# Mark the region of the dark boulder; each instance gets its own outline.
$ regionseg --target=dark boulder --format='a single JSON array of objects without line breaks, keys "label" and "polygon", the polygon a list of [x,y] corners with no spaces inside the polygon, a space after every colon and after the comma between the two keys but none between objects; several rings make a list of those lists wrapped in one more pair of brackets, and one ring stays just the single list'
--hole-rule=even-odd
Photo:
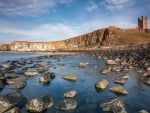
[{"label": "dark boulder", "polygon": [[149,77],[144,77],[143,82],[148,85],[150,85],[150,77],[148,76]]},{"label": "dark boulder", "polygon": [[25,81],[26,79],[26,77],[22,76],[20,77],[10,79],[6,78],[5,83],[8,84],[12,84],[16,82],[17,81]]},{"label": "dark boulder", "polygon": [[119,98],[115,98],[115,99],[110,100],[100,105],[100,106],[103,110],[104,111],[109,111],[113,113],[127,113],[126,108],[125,110],[124,104]]},{"label": "dark boulder", "polygon": [[122,75],[118,77],[114,80],[114,83],[121,84],[125,84],[128,79],[129,79],[129,75],[125,74],[126,75]]},{"label": "dark boulder", "polygon": [[53,73],[48,72],[47,73],[43,73],[39,80],[41,83],[48,83],[52,80],[51,79],[55,78],[55,74],[52,72]]},{"label": "dark boulder", "polygon": [[52,96],[51,95],[47,95],[41,98],[39,98],[33,99],[26,104],[26,107],[27,111],[31,112],[38,113],[45,111],[47,109],[48,109],[53,106],[54,102]]},{"label": "dark boulder", "polygon": [[18,89],[24,88],[26,86],[26,82],[24,81],[15,81],[14,83],[10,84],[9,84],[11,88]]},{"label": "dark boulder", "polygon": [[73,99],[66,99],[56,104],[56,108],[59,110],[72,110],[76,108],[77,106],[77,101]]},{"label": "dark boulder", "polygon": [[5,78],[4,74],[0,74],[0,80],[4,80]]},{"label": "dark boulder", "polygon": [[22,94],[18,92],[13,92],[15,93],[8,93],[10,94],[0,96],[0,104],[1,102],[0,107],[0,113],[4,113],[9,110],[15,107],[23,107],[25,104],[27,100],[24,96],[23,94],[22,96]]},{"label": "dark boulder", "polygon": [[1,91],[4,87],[4,83],[3,80],[0,80],[0,89]]},{"label": "dark boulder", "polygon": [[17,107],[15,107],[5,112],[6,113],[21,113],[21,110]]}]

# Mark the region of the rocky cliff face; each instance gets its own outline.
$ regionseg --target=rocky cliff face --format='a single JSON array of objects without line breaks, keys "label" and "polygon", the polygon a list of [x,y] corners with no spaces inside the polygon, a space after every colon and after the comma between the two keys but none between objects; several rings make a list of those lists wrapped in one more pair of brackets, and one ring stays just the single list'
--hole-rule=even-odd
[{"label": "rocky cliff face", "polygon": [[87,34],[83,35],[68,39],[69,40],[65,40],[66,44],[68,48],[74,48],[87,47],[85,48],[90,47],[97,47],[105,45],[113,45],[117,39],[121,37],[120,36],[119,33],[123,31],[122,30],[118,28],[114,27],[110,27],[105,29],[100,29]]},{"label": "rocky cliff face", "polygon": [[20,41],[16,41],[9,45],[2,45],[0,46],[0,50],[7,51],[11,50],[12,51],[54,51],[62,49],[69,49],[82,48],[87,47],[85,48],[92,47],[97,47],[103,45],[111,45],[115,42],[114,40],[118,38],[115,38],[119,36],[117,34],[120,30],[121,29],[114,27],[110,27],[105,29],[100,29],[92,32],[90,33],[75,37],[65,40],[61,41],[47,42],[34,42]]},{"label": "rocky cliff face", "polygon": [[100,30],[97,30],[93,32],[80,36],[75,37],[70,39],[65,40],[67,47],[71,48],[84,47],[92,46],[96,45],[101,42],[101,41],[103,37],[103,35],[104,29]]}]

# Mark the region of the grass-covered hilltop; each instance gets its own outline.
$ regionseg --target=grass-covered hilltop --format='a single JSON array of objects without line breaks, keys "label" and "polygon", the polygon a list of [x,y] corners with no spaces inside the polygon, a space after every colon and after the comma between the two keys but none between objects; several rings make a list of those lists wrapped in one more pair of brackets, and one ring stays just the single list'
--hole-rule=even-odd
[{"label": "grass-covered hilltop", "polygon": [[143,31],[138,29],[125,29],[119,28],[112,26],[110,26],[110,27],[102,29],[99,29],[95,31],[79,36],[60,41],[44,42],[37,42],[19,41],[15,41],[10,44],[4,44],[0,46],[0,50],[3,51],[50,51],[67,50],[86,49],[97,49],[103,47],[111,47],[118,46],[131,45],[146,44],[150,43],[150,30]]}]

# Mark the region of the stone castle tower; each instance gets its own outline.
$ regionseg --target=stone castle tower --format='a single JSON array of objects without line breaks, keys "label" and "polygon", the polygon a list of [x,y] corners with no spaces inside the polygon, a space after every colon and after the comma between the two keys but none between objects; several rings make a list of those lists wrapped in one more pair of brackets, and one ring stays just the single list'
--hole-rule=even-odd
[{"label": "stone castle tower", "polygon": [[138,18],[138,29],[144,31],[146,31],[148,28],[148,21],[147,17],[142,16],[140,20],[140,18]]}]

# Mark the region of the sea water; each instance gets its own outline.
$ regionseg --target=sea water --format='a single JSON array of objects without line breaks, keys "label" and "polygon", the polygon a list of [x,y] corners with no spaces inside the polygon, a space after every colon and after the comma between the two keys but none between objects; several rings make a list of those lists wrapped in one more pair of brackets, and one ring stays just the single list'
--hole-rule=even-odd
[{"label": "sea water", "polygon": [[[57,56],[54,58],[48,57],[50,58],[40,59],[39,63],[45,65],[50,64],[51,66],[48,71],[50,72],[54,72],[56,76],[49,84],[45,85],[39,83],[39,78],[41,74],[36,75],[38,76],[32,77],[27,79],[27,84],[25,88],[20,91],[27,97],[28,101],[34,98],[36,98],[44,96],[48,94],[52,95],[54,99],[55,103],[62,101],[64,98],[64,93],[71,90],[76,90],[77,92],[77,96],[73,98],[78,102],[78,107],[74,110],[69,111],[65,111],[65,113],[104,113],[100,107],[100,104],[110,99],[117,97],[119,97],[124,103],[128,113],[137,113],[140,109],[145,109],[150,112],[150,86],[145,85],[144,83],[139,80],[139,75],[137,74],[135,70],[129,71],[130,72],[126,73],[130,75],[130,77],[124,85],[125,89],[128,91],[128,95],[124,96],[119,96],[109,91],[110,88],[117,85],[113,83],[113,81],[117,76],[124,74],[125,73],[113,73],[105,75],[101,75],[100,71],[106,68],[105,62],[104,59],[99,59],[95,57],[84,56],[76,55],[70,55],[66,56]],[[0,58],[1,62],[5,63],[5,61],[10,60],[21,59],[21,58],[34,61],[33,64],[27,65],[26,66],[30,68],[28,69],[35,70],[31,67],[36,63],[36,57],[39,56],[35,54],[23,53],[0,53]],[[95,88],[95,83],[102,79],[106,79],[109,81],[109,85],[104,91],[98,92]],[[62,76],[68,74],[76,74],[78,79],[74,82],[69,81],[62,79]],[[15,92],[15,90],[6,85],[4,89],[0,91],[0,95],[3,95],[11,92]],[[51,108],[44,112],[47,113],[64,113],[64,111],[58,111],[55,107],[55,105]],[[88,62],[89,64],[88,66],[84,68],[80,68],[79,65],[80,62]],[[27,113],[25,107],[23,108],[22,109],[22,113]]]}]

